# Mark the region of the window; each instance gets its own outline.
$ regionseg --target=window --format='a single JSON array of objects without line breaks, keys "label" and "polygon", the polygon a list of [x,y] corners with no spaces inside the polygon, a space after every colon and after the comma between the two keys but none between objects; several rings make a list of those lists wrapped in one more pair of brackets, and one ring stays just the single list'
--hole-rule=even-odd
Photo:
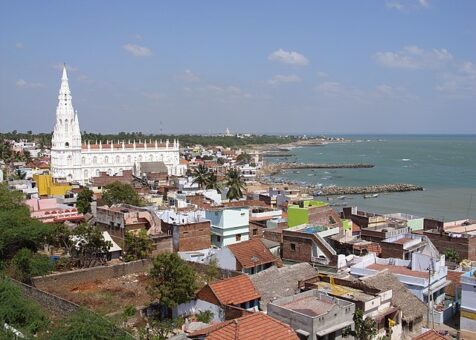
[{"label": "window", "polygon": [[240,241],[241,239],[241,234],[236,234],[236,241]]},{"label": "window", "polygon": [[290,246],[291,251],[296,251],[296,244],[295,243],[291,243]]},{"label": "window", "polygon": [[217,242],[221,242],[221,236],[216,236]]},{"label": "window", "polygon": [[253,229],[252,234],[254,235],[252,236],[257,236],[258,232],[258,230],[257,229]]}]

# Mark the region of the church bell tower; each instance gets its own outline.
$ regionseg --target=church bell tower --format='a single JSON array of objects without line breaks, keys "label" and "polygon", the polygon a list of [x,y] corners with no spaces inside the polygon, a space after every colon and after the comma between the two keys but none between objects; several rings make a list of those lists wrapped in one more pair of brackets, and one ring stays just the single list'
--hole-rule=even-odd
[{"label": "church bell tower", "polygon": [[58,99],[58,103],[56,111],[56,121],[53,132],[51,154],[51,170],[53,177],[57,180],[65,180],[69,182],[74,181],[81,181],[81,136],[78,117],[73,107],[71,92],[69,86],[66,67],[64,65]]}]

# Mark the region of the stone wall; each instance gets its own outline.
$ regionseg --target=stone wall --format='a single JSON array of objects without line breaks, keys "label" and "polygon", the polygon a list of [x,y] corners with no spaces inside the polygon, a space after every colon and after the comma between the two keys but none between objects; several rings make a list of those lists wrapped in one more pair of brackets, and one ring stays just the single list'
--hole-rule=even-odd
[{"label": "stone wall", "polygon": [[100,281],[135,273],[148,272],[152,265],[150,260],[138,260],[140,261],[135,261],[108,266],[101,266],[54,274],[36,277],[32,279],[34,286],[40,289],[44,289],[44,287],[52,286],[67,287],[78,284],[100,280]]},{"label": "stone wall", "polygon": [[[303,262],[308,262],[311,260],[312,248],[312,240],[305,238],[300,238],[287,235],[283,232],[283,242],[282,249],[283,259],[298,261]],[[292,248],[291,244],[294,244],[294,251]]]},{"label": "stone wall", "polygon": [[41,290],[37,288],[20,282],[12,279],[15,284],[21,288],[23,295],[36,301],[44,308],[53,313],[59,315],[63,316],[67,316],[80,308],[80,306],[74,303],[57,296]]}]

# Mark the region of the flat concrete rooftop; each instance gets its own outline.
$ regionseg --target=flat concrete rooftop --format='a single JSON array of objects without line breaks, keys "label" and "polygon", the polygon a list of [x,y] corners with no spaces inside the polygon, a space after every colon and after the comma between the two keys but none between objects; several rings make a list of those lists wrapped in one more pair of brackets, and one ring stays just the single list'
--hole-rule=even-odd
[{"label": "flat concrete rooftop", "polygon": [[329,302],[324,301],[315,296],[308,296],[310,297],[305,297],[297,299],[281,306],[281,307],[286,308],[305,315],[312,317],[316,317],[320,315],[325,314],[331,310],[334,304]]}]

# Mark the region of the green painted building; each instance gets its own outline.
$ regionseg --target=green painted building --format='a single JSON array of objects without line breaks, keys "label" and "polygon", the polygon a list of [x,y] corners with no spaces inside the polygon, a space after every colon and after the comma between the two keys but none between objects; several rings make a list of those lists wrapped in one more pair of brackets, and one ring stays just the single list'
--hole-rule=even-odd
[{"label": "green painted building", "polygon": [[288,205],[288,227],[292,227],[303,224],[308,224],[309,222],[310,210],[314,208],[318,208],[327,207],[328,203],[322,201],[316,200],[307,200],[309,201],[304,201],[299,204]]}]

